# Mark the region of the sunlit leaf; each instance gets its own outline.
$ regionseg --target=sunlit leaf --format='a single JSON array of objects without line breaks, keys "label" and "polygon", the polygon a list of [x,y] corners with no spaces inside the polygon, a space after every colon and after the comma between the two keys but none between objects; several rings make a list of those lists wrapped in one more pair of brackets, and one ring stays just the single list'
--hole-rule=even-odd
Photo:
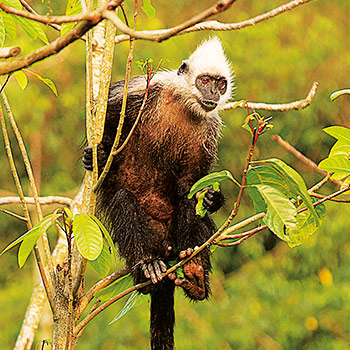
[{"label": "sunlit leaf", "polygon": [[115,244],[112,239],[109,233],[102,223],[98,220],[96,216],[92,215],[91,216],[91,217],[98,225],[104,236],[105,237],[112,252],[112,256],[116,264],[117,260],[117,255],[115,247]]},{"label": "sunlit leaf", "polygon": [[100,278],[103,278],[107,276],[110,270],[112,264],[111,255],[108,246],[104,241],[103,243],[103,247],[101,253],[98,257],[98,258],[92,261],[88,261],[93,270],[98,274]]},{"label": "sunlit leaf", "polygon": [[343,140],[338,140],[333,146],[330,151],[329,156],[330,157],[338,155],[340,155],[344,157],[348,157],[350,154],[350,142],[345,144]]},{"label": "sunlit leaf", "polygon": [[20,70],[15,72],[14,71],[14,75],[16,79],[16,80],[21,88],[23,90],[24,90],[28,83],[28,79],[24,72]]},{"label": "sunlit leaf", "polygon": [[[67,2],[66,13],[67,16],[75,15],[80,13],[82,12],[81,3],[80,1],[75,0],[71,0]],[[63,23],[61,26],[61,30],[60,32],[61,36],[62,36],[68,32],[73,28],[76,23],[77,22],[72,22],[70,23]]]},{"label": "sunlit leaf", "polygon": [[96,293],[95,292],[95,297],[100,300],[102,301],[106,301],[113,297],[114,296],[129,288],[133,285],[133,279],[131,274],[126,275],[120,278],[116,281],[114,282],[106,288]]},{"label": "sunlit leaf", "polygon": [[25,71],[35,76],[36,77],[50,88],[56,96],[58,96],[57,89],[53,81],[48,78],[41,77],[40,75],[32,71],[27,69],[22,69]]},{"label": "sunlit leaf", "polygon": [[27,34],[28,36],[34,40],[38,38],[44,42],[44,43],[48,44],[48,40],[46,34],[43,29],[41,24],[35,21],[24,18],[19,16],[15,16],[15,19]]},{"label": "sunlit leaf", "polygon": [[324,128],[323,131],[330,135],[338,140],[341,140],[343,143],[350,144],[350,129],[340,126],[329,126],[331,127]]},{"label": "sunlit leaf", "polygon": [[22,6],[19,0],[1,0],[2,3],[8,6],[10,6],[20,10],[22,9]]},{"label": "sunlit leaf", "polygon": [[143,0],[143,6],[141,6],[141,7],[143,11],[149,19],[150,19],[154,18],[156,14],[156,10],[155,9],[152,5],[150,0]]},{"label": "sunlit leaf", "polygon": [[2,47],[4,45],[6,33],[4,21],[1,11],[0,13],[0,47]]},{"label": "sunlit leaf", "polygon": [[336,155],[331,157],[330,157],[323,160],[319,163],[318,167],[323,170],[328,172],[329,173],[333,172],[332,179],[336,180],[340,180],[344,178],[350,174],[350,160],[345,157],[342,155]]},{"label": "sunlit leaf", "polygon": [[309,196],[307,188],[304,181],[300,175],[292,168],[280,160],[274,158],[265,161],[272,166],[280,172],[287,181],[292,192],[301,197],[305,204],[314,216],[317,223],[318,221],[318,216],[316,212],[314,206],[313,208],[311,197]]},{"label": "sunlit leaf", "polygon": [[330,96],[330,99],[333,101],[338,97],[345,94],[350,94],[350,89],[345,89],[337,91],[333,92]]},{"label": "sunlit leaf", "polygon": [[103,246],[103,241],[102,234],[99,227],[94,220],[85,214],[78,214],[74,216],[73,225],[73,231],[76,243],[79,251],[81,255],[85,258],[89,260],[95,260],[100,254],[102,250]]},{"label": "sunlit leaf", "polygon": [[267,208],[266,215],[263,220],[272,232],[278,236],[281,239],[287,242],[290,242],[290,237],[286,233],[288,229],[296,228],[297,224],[296,216],[297,212],[296,208],[290,200],[278,190],[272,187],[265,185],[257,185],[256,187],[259,192],[263,198],[266,204]]},{"label": "sunlit leaf", "polygon": [[6,34],[7,37],[12,40],[15,41],[17,36],[17,30],[15,20],[13,15],[2,12],[2,15],[4,23]]},{"label": "sunlit leaf", "polygon": [[22,268],[28,258],[34,247],[34,246],[41,235],[40,227],[35,227],[35,229],[31,231],[31,234],[26,236],[23,240],[18,251],[18,264],[20,268]]},{"label": "sunlit leaf", "polygon": [[[326,206],[322,203],[316,206],[315,209],[318,215],[319,219],[319,224],[317,224],[314,216],[308,210],[297,214],[296,218],[298,223],[297,227],[287,228],[287,234],[290,238],[290,241],[288,242],[289,246],[294,247],[303,244],[309,237],[311,235],[319,228],[324,218],[326,213]],[[298,209],[302,208],[305,206],[303,202]]]},{"label": "sunlit leaf", "polygon": [[137,306],[141,305],[142,302],[146,300],[146,296],[136,291],[134,291],[130,296],[123,308],[118,314],[109,324],[112,324],[121,319],[127,313],[133,308]]},{"label": "sunlit leaf", "polygon": [[196,193],[204,188],[209,186],[213,184],[213,183],[220,182],[226,179],[229,179],[235,183],[239,185],[239,184],[228,170],[224,170],[220,172],[214,172],[209,174],[205,176],[199,180],[192,186],[187,198],[191,199]]}]

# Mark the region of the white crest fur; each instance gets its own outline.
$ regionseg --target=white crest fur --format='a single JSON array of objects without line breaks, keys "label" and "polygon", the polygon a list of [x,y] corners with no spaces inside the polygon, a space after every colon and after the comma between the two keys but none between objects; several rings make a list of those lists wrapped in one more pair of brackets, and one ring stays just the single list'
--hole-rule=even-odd
[{"label": "white crest fur", "polygon": [[[171,71],[166,71],[158,72],[153,79],[153,83],[161,83],[174,89],[174,93],[179,96],[185,105],[192,110],[195,114],[212,117],[217,114],[217,111],[231,98],[233,86],[232,81],[232,73],[231,66],[224,53],[221,42],[217,37],[215,37],[203,42],[189,58],[186,62],[189,69],[187,73],[181,74],[177,74],[177,70]],[[198,98],[201,98],[200,93],[195,84],[196,77],[202,74],[206,74],[216,76],[225,77],[227,80],[227,92],[222,96],[218,105],[212,112],[206,112],[198,102]]]}]

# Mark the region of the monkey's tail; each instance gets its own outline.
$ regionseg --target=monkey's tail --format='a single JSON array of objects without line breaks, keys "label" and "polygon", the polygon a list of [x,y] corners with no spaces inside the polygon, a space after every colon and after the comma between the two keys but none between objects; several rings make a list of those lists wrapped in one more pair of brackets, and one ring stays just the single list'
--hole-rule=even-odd
[{"label": "monkey's tail", "polygon": [[151,350],[172,350],[174,347],[174,337],[173,333],[175,321],[174,304],[174,291],[175,287],[174,282],[166,278],[166,279],[159,284],[155,290],[151,292],[151,326],[150,324],[151,346]]}]

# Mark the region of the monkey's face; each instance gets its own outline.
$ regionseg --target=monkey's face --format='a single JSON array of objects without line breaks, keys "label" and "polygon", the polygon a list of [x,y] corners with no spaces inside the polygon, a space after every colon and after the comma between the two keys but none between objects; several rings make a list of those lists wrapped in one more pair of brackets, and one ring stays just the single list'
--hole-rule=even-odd
[{"label": "monkey's face", "polygon": [[218,76],[214,76],[206,74],[202,74],[197,76],[195,80],[195,85],[198,90],[201,94],[197,94],[197,101],[206,112],[210,112],[216,108],[220,102],[221,96],[225,94],[227,90],[227,82],[226,78]]}]

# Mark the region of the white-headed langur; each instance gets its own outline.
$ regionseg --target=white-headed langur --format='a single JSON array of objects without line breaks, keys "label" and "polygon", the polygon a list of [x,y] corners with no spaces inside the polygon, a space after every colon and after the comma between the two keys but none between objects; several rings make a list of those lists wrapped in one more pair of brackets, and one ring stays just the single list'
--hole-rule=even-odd
[{"label": "white-headed langur", "polygon": [[[210,294],[209,273],[211,268],[209,247],[184,265],[184,278],[161,278],[167,263],[190,254],[195,246],[201,246],[215,231],[215,225],[207,213],[203,219],[195,211],[196,199],[188,199],[189,190],[195,182],[210,172],[217,153],[217,143],[222,123],[217,111],[231,98],[232,86],[232,75],[231,68],[218,38],[213,38],[202,43],[188,60],[184,61],[177,70],[157,72],[151,80],[147,101],[141,117],[130,139],[123,150],[115,156],[110,170],[97,194],[97,215],[110,231],[113,240],[118,244],[120,254],[125,260],[127,266],[132,272],[136,284],[151,279],[152,285],[141,292],[151,294],[151,348],[156,350],[173,349],[174,345],[173,331],[175,319],[174,310],[174,286],[180,286],[191,300],[203,300]],[[98,164],[100,174],[113,145],[120,117],[124,87],[124,80],[110,85],[107,112],[102,142],[98,146]],[[146,82],[144,75],[130,79],[125,119],[120,144],[126,139],[135,122],[145,95]],[[208,190],[204,199],[204,205],[211,214],[223,205],[224,199],[220,191]],[[86,169],[92,170],[92,148],[85,148],[83,162]]]}]

